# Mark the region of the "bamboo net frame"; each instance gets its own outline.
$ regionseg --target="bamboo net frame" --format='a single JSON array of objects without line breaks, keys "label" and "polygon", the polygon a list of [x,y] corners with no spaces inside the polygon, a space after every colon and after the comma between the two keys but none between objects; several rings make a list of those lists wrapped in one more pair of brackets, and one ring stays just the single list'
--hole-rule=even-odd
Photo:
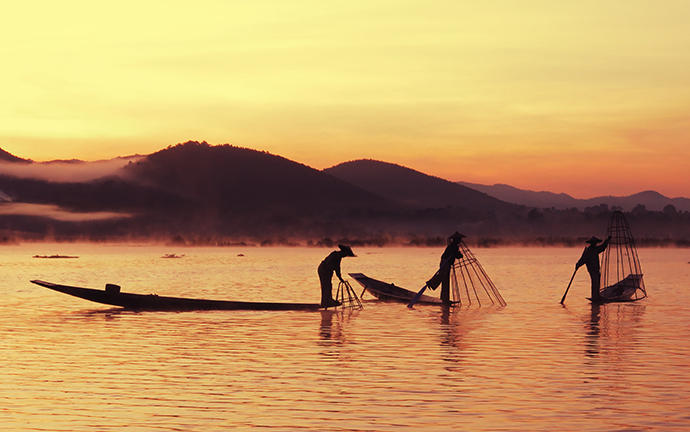
[{"label": "bamboo net frame", "polygon": [[459,250],[463,256],[461,259],[456,259],[452,267],[451,274],[451,299],[452,303],[459,306],[476,304],[480,306],[484,303],[498,304],[501,306],[506,306],[506,302],[475,256],[464,241],[460,238],[459,245]]},{"label": "bamboo net frame", "polygon": [[628,223],[623,213],[619,211],[614,211],[607,229],[607,236],[610,240],[609,245],[602,255],[601,269],[602,267],[600,295],[605,298],[618,298],[629,301],[639,300],[647,296],[646,290],[642,276],[643,276],[634,240]]},{"label": "bamboo net frame", "polygon": [[335,299],[341,302],[341,307],[356,310],[360,310],[364,308],[359,298],[349,282],[346,280],[340,282],[337,289]]}]

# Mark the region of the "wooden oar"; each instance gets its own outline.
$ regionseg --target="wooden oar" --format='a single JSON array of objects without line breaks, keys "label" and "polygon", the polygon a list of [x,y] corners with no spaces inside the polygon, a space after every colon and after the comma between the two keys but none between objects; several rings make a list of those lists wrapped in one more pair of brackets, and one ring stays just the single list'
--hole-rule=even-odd
[{"label": "wooden oar", "polygon": [[435,281],[433,280],[438,277],[441,270],[448,262],[454,260],[456,256],[452,256],[447,258],[432,277],[426,283],[422,289],[414,296],[407,306],[408,308],[412,308],[414,305],[421,297],[426,289],[430,286],[430,282],[434,281],[436,287],[441,283],[440,279]]},{"label": "wooden oar", "polygon": [[572,276],[565,292],[560,302],[560,304],[563,304],[569,289],[574,279],[576,273],[579,268],[577,266]]},{"label": "wooden oar", "polygon": [[413,308],[414,305],[419,299],[427,288],[428,286],[426,283],[423,288],[416,294],[408,304],[407,307],[409,308]]}]

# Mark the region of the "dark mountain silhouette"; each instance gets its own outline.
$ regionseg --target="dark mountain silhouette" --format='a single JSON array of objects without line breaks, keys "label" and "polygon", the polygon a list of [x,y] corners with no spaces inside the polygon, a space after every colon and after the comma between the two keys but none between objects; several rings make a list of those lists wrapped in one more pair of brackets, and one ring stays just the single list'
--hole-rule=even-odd
[{"label": "dark mountain silhouette", "polygon": [[[449,234],[457,230],[486,245],[499,244],[504,239],[536,239],[539,244],[580,244],[592,235],[600,235],[610,215],[609,208],[598,203],[587,211],[579,211],[569,204],[563,211],[552,205],[535,208],[511,204],[470,188],[394,164],[369,160],[352,161],[321,171],[269,153],[227,145],[211,146],[204,142],[186,142],[139,158],[114,172],[113,164],[103,164],[105,177],[84,181],[53,181],[54,177],[31,178],[10,173],[19,170],[7,170],[0,177],[0,188],[12,202],[0,203],[7,210],[27,204],[49,204],[73,213],[112,212],[129,216],[72,222],[35,214],[0,212],[0,242],[12,238],[38,240],[172,240],[195,244],[222,244],[240,241],[286,244],[306,240],[330,246],[334,239],[367,239],[368,244],[385,244],[391,238],[411,244],[442,245]],[[636,234],[679,244],[690,244],[690,211],[649,211],[638,206],[628,215]],[[646,193],[636,198],[654,199],[654,194]]]},{"label": "dark mountain silhouette", "polygon": [[[136,237],[144,236],[157,237],[179,234],[201,236],[257,236],[261,235],[308,236],[327,236],[331,232],[345,233],[354,228],[363,229],[372,218],[385,218],[404,209],[395,203],[310,167],[268,153],[227,145],[211,146],[206,143],[187,142],[154,153],[123,167],[116,175],[85,182],[60,182],[0,175],[0,188],[17,203],[52,204],[73,212],[124,212],[134,217],[93,224],[92,237],[103,231],[123,233]],[[46,232],[51,229],[34,220],[28,230]],[[11,223],[16,227],[22,223],[13,218]],[[89,231],[88,224],[83,222],[84,231]]]},{"label": "dark mountain silhouette", "polygon": [[484,212],[491,211],[506,212],[519,210],[518,206],[504,202],[487,194],[443,179],[425,174],[415,170],[391,163],[367,159],[344,162],[323,171],[327,173],[396,202],[418,208],[440,208],[451,207],[464,208]]},{"label": "dark mountain silhouette", "polygon": [[2,149],[0,149],[0,161],[12,162],[29,163],[33,161],[27,159],[23,159],[13,155],[6,151]]},{"label": "dark mountain silhouette", "polygon": [[538,192],[520,189],[504,184],[495,184],[490,186],[466,182],[457,182],[458,184],[486,193],[491,196],[511,203],[524,205],[529,207],[546,208],[554,207],[558,209],[562,209],[578,207],[578,200],[566,194],[562,193],[558,194],[550,192],[540,191]]},{"label": "dark mountain silhouette", "polygon": [[246,212],[285,211],[299,213],[329,213],[353,209],[377,211],[391,208],[392,203],[377,195],[302,164],[269,153],[227,145],[211,146],[207,143],[187,142],[152,154],[137,162],[129,164],[122,169],[124,178],[183,197],[203,207],[216,209],[223,213]]},{"label": "dark mountain silhouette", "polygon": [[269,211],[276,212],[314,213],[357,210],[374,211],[395,208],[394,204],[383,198],[312,168],[268,153],[227,145],[211,146],[206,143],[188,142],[159,151],[123,167],[118,174],[86,182],[60,182],[0,175],[0,188],[18,202],[54,204],[76,211],[168,212],[172,211],[215,212],[231,214],[251,214]]},{"label": "dark mountain silhouette", "polygon": [[647,210],[662,211],[667,205],[671,205],[680,211],[690,211],[690,198],[670,198],[653,191],[647,191],[623,197],[609,196],[603,196],[586,199],[577,199],[567,194],[542,191],[536,192],[517,188],[503,184],[486,185],[464,182],[457,182],[462,185],[477,190],[504,201],[530,207],[564,209],[576,208],[580,210],[604,204],[612,208],[617,206],[625,211],[630,211],[639,205],[645,206]]}]

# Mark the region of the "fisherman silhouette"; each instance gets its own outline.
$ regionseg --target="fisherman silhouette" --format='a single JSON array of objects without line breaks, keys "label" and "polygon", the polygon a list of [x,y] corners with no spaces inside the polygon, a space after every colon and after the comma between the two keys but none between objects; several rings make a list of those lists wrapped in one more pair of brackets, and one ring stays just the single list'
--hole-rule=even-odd
[{"label": "fisherman silhouette", "polygon": [[318,267],[318,272],[321,288],[321,307],[329,307],[338,306],[342,303],[332,298],[332,278],[334,272],[339,280],[344,283],[344,281],[341,275],[341,270],[340,266],[342,258],[347,257],[354,257],[356,256],[350,247],[345,245],[338,245],[340,250],[331,252],[320,264]]},{"label": "fisherman silhouette", "polygon": [[[441,280],[441,287],[440,298],[444,305],[451,305],[450,296],[450,273],[454,263],[455,259],[462,259],[463,255],[459,250],[460,241],[466,237],[456,231],[456,232],[447,239],[448,245],[441,256],[439,270],[436,277]],[[436,279],[437,278],[432,278],[429,288],[435,289],[439,284],[431,282]]]},{"label": "fisherman silhouette", "polygon": [[609,236],[601,245],[597,246],[602,240],[594,236],[586,242],[590,244],[583,252],[581,257],[575,266],[576,272],[582,265],[586,265],[588,271],[591,279],[591,300],[595,301],[601,298],[600,291],[600,282],[601,278],[600,269],[599,256],[607,247],[611,237]]}]

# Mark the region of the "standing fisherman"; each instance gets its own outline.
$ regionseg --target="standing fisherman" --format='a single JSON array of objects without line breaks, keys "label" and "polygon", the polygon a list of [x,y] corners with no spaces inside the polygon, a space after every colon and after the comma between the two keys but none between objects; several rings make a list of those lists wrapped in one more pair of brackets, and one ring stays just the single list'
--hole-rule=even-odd
[{"label": "standing fisherman", "polygon": [[591,300],[594,302],[601,298],[600,291],[600,284],[601,278],[600,269],[599,256],[606,248],[611,238],[610,236],[599,246],[596,245],[603,240],[594,236],[585,243],[590,243],[590,246],[586,247],[581,257],[575,266],[576,272],[582,265],[586,265],[588,271],[591,279]]},{"label": "standing fisherman", "polygon": [[437,288],[440,283],[441,287],[440,298],[444,305],[451,306],[450,293],[450,273],[454,263],[455,259],[462,259],[463,255],[459,250],[460,241],[466,237],[456,231],[455,233],[448,238],[448,244],[441,257],[439,269],[432,279],[427,282],[427,286],[433,289]]},{"label": "standing fisherman", "polygon": [[338,306],[342,303],[332,298],[332,277],[334,272],[340,281],[344,283],[344,281],[341,275],[341,270],[340,266],[342,258],[347,257],[354,257],[356,256],[350,247],[345,245],[338,245],[340,250],[331,252],[318,266],[318,272],[321,288],[321,307],[329,307]]}]

